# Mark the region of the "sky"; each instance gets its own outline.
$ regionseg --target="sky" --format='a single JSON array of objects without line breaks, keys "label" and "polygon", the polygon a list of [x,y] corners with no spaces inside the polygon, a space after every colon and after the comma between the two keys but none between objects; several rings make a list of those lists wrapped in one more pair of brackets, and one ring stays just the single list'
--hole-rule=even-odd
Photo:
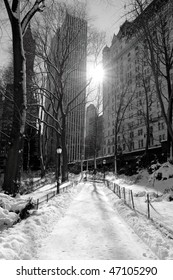
[{"label": "sky", "polygon": [[[124,6],[127,1],[128,0],[87,0],[87,6],[89,14],[89,18],[91,16],[93,25],[97,27],[100,30],[102,30],[106,32],[106,42],[109,46],[113,35],[113,34],[118,32],[119,28],[119,27],[125,19],[126,18],[122,16],[126,13],[125,12]],[[7,24],[7,22],[6,21],[3,25],[4,26],[3,30],[0,30],[0,67],[1,67],[7,63],[8,53],[8,47],[11,45],[10,40],[11,35],[11,31]],[[1,15],[1,27],[2,25],[3,17]]]},{"label": "sky", "polygon": [[88,0],[87,3],[88,3],[89,13],[93,19],[93,24],[99,29],[105,31],[107,36],[106,35],[107,44],[109,45],[114,33],[117,33],[121,24],[125,21],[125,12],[124,6],[127,2],[127,0]]}]

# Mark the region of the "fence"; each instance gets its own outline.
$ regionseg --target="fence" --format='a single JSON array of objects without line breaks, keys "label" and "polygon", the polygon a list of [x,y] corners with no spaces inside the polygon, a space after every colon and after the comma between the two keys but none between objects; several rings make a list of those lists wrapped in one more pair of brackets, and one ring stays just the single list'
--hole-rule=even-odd
[{"label": "fence", "polygon": [[93,174],[92,172],[90,173],[86,173],[86,179],[90,181],[103,181],[104,179],[104,174],[102,173]]},{"label": "fence", "polygon": [[[56,186],[52,188],[52,191],[48,192],[44,195],[40,197],[36,200],[36,209],[38,209],[40,204],[47,202],[55,196],[57,195],[55,194],[59,194],[58,193],[56,189]],[[60,184],[59,193],[61,192],[65,192],[64,191],[71,187],[73,187],[74,183],[72,182],[70,182],[66,183],[68,182],[65,183],[61,185]]]},{"label": "fence", "polygon": [[124,187],[120,187],[119,185],[108,180],[105,180],[105,183],[108,188],[113,192],[121,199],[123,200],[125,204],[126,204],[131,208],[136,211],[140,213],[140,214],[144,214],[149,219],[151,219],[151,213],[153,213],[153,210],[160,218],[160,213],[158,213],[151,203],[150,196],[149,194],[144,191],[145,192],[141,193],[141,196],[134,195],[132,190],[131,189],[127,189]]}]

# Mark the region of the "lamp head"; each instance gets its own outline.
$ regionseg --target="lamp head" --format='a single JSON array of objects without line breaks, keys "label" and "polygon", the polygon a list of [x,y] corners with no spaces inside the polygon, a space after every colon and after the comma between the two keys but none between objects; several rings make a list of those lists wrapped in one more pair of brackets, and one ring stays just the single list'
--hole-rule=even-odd
[{"label": "lamp head", "polygon": [[57,154],[61,154],[62,153],[62,149],[61,146],[59,146],[56,151],[57,151]]}]

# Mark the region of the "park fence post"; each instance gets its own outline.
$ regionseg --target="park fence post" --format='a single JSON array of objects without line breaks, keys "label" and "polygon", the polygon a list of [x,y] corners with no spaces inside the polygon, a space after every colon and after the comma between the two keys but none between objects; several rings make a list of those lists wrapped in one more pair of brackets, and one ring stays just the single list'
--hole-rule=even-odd
[{"label": "park fence post", "polygon": [[150,201],[149,194],[147,192],[147,215],[149,220],[150,218],[150,205],[149,207]]},{"label": "park fence post", "polygon": [[121,198],[121,189],[119,185],[119,198]]},{"label": "park fence post", "polygon": [[36,203],[37,207],[37,211],[38,210],[39,204],[39,199],[37,199],[37,205]]},{"label": "park fence post", "polygon": [[115,183],[113,184],[114,186],[114,194],[115,192]]},{"label": "park fence post", "polygon": [[124,199],[124,203],[126,203],[126,198],[125,187],[123,187],[123,193]]},{"label": "park fence post", "polygon": [[130,192],[131,196],[132,208],[135,209],[134,202],[133,193],[131,189]]}]

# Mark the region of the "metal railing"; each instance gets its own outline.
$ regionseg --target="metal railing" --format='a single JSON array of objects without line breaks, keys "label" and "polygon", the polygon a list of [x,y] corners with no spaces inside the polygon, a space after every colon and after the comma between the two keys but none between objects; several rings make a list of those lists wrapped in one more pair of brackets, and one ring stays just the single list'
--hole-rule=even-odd
[{"label": "metal railing", "polygon": [[59,192],[60,193],[57,193],[56,184],[55,187],[53,187],[51,191],[46,193],[46,194],[36,199],[35,206],[36,204],[36,209],[38,209],[40,204],[47,202],[55,196],[62,192],[66,191],[69,188],[71,188],[75,185],[73,184],[75,183],[71,182],[66,183],[68,182],[65,183],[60,185]]},{"label": "metal railing", "polygon": [[105,185],[121,199],[123,200],[126,205],[127,205],[132,209],[146,216],[147,216],[148,219],[151,219],[151,214],[153,210],[159,215],[161,215],[161,214],[157,212],[157,211],[151,203],[150,194],[144,191],[145,193],[145,194],[143,193],[141,197],[137,195],[134,195],[132,190],[124,187],[121,187],[117,184],[106,179],[105,181]]}]

